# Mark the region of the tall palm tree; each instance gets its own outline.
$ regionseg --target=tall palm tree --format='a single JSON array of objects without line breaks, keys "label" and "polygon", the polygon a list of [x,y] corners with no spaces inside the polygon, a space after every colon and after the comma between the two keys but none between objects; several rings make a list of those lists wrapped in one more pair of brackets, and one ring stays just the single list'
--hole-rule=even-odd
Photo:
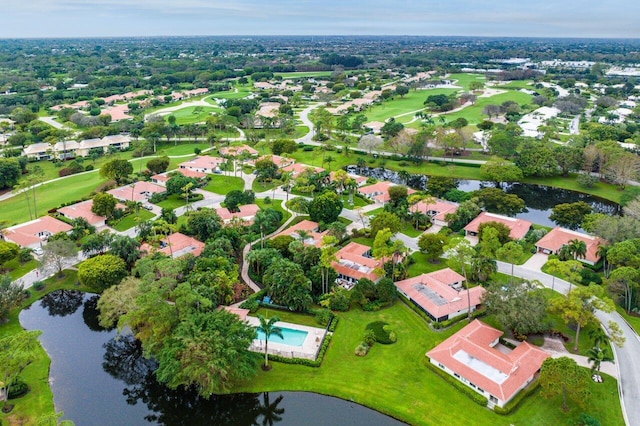
[{"label": "tall palm tree", "polygon": [[599,349],[603,346],[607,347],[610,343],[610,337],[606,333],[601,327],[597,327],[589,330],[588,335],[592,340],[595,347]]},{"label": "tall palm tree", "polygon": [[609,276],[610,271],[609,270],[611,265],[607,263],[607,255],[609,248],[609,246],[601,245],[597,247],[597,256],[603,259],[603,269],[605,277],[606,278],[610,277]]},{"label": "tall palm tree", "polygon": [[612,362],[613,358],[607,351],[602,349],[598,347],[593,347],[587,351],[588,361],[592,364],[591,369],[592,374],[596,372],[599,373],[600,371],[602,361],[603,362]]},{"label": "tall palm tree", "polygon": [[264,333],[265,339],[265,358],[264,369],[269,369],[268,360],[268,344],[269,338],[273,335],[283,338],[282,332],[281,328],[275,326],[275,324],[281,320],[276,316],[266,319],[261,315],[257,315],[260,322],[260,326],[256,329]]},{"label": "tall palm tree", "polygon": [[580,258],[584,259],[586,257],[587,247],[585,242],[581,240],[577,239],[574,239],[569,241],[569,247],[573,255],[576,260]]}]

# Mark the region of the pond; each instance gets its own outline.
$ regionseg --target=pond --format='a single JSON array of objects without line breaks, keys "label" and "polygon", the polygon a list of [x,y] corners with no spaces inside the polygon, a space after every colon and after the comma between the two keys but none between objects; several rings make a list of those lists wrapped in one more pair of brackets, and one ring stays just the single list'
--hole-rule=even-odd
[{"label": "pond", "polygon": [[[533,223],[551,227],[557,226],[549,218],[552,208],[557,204],[583,201],[591,205],[595,212],[611,215],[621,213],[621,207],[616,203],[587,194],[564,189],[541,185],[518,183],[503,183],[501,187],[505,192],[516,195],[524,200],[527,211],[516,215],[516,217],[528,220]],[[346,170],[365,176],[369,176],[382,180],[388,180],[395,183],[403,184],[404,182],[395,171],[379,168],[348,166]],[[488,187],[496,187],[495,183],[471,180],[459,180],[458,189],[469,192]],[[425,190],[428,177],[424,175],[409,175],[408,186],[418,190]]]},{"label": "pond", "polygon": [[404,424],[371,409],[341,399],[305,392],[268,392],[257,394],[235,394],[202,399],[195,392],[171,390],[158,383],[153,376],[154,363],[142,358],[141,346],[129,334],[118,338],[114,330],[104,330],[98,324],[96,307],[98,296],[75,291],[59,290],[44,297],[20,314],[20,323],[28,330],[42,330],[41,341],[51,359],[50,380],[56,410],[64,412],[64,418],[83,426],[98,425],[255,425],[319,425],[338,424],[361,425],[399,425]]}]

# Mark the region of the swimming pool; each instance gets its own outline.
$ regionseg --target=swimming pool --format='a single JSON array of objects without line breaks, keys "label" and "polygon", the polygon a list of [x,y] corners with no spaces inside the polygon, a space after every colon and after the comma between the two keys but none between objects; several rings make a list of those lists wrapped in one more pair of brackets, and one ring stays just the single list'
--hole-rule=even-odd
[{"label": "swimming pool", "polygon": [[[308,334],[307,331],[293,329],[284,327],[280,327],[283,337],[276,336],[275,334],[271,334],[269,339],[269,343],[276,343],[300,347],[302,346]],[[257,335],[256,339],[259,340],[264,341],[265,337],[263,332],[257,330]]]}]

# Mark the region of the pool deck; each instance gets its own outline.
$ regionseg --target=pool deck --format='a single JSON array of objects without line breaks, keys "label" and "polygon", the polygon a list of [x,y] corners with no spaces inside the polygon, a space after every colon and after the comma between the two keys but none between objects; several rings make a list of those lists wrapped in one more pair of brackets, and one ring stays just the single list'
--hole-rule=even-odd
[{"label": "pool deck", "polygon": [[[276,323],[276,326],[296,330],[305,331],[308,333],[302,345],[303,346],[292,346],[280,343],[269,341],[268,348],[268,354],[291,358],[301,358],[315,360],[324,339],[326,333],[325,329],[284,322],[281,321]],[[254,339],[248,350],[264,353],[264,340]],[[245,319],[249,324],[256,327],[260,325],[259,318],[249,316]]]}]

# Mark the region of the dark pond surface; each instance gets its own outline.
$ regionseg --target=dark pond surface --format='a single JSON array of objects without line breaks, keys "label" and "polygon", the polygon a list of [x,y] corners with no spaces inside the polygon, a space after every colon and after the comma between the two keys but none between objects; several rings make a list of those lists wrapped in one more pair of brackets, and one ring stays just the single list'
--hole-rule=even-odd
[{"label": "dark pond surface", "polygon": [[[613,202],[579,192],[563,189],[540,185],[517,183],[508,184],[504,183],[501,187],[505,192],[517,195],[525,201],[527,211],[516,215],[516,217],[528,220],[536,224],[553,227],[557,226],[549,218],[552,208],[557,204],[583,201],[591,205],[595,212],[610,214],[620,214],[620,206]],[[349,166],[348,170],[364,176],[371,176],[377,179],[382,179],[401,184],[405,183],[398,175],[398,173],[387,169]],[[458,189],[465,191],[472,191],[487,187],[495,187],[495,183],[470,180],[459,180]],[[421,175],[411,175],[407,183],[412,188],[422,190],[426,189],[427,176]]]},{"label": "dark pond surface", "polygon": [[64,418],[72,420],[77,426],[140,425],[156,424],[169,425],[297,425],[399,425],[404,424],[368,408],[343,400],[311,393],[295,392],[275,392],[256,394],[239,394],[202,399],[192,392],[170,390],[158,383],[151,373],[155,365],[142,357],[141,348],[131,336],[116,337],[115,331],[101,329],[98,324],[96,306],[98,296],[75,291],[55,291],[21,313],[19,322],[28,330],[41,329],[43,333],[40,339],[51,359],[50,381],[56,409],[64,412]]}]

